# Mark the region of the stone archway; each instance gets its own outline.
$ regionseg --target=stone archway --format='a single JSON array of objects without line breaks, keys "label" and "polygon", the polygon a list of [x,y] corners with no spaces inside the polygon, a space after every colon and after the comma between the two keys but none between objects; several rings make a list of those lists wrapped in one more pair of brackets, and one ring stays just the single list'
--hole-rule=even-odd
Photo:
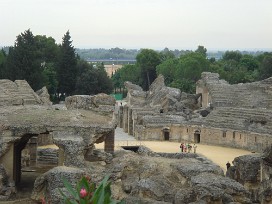
[{"label": "stone archway", "polygon": [[165,128],[164,127],[162,131],[163,135],[163,140],[168,141],[170,140],[170,128],[166,127]]},{"label": "stone archway", "polygon": [[200,132],[201,134],[200,130],[196,130],[194,134],[194,143],[200,143]]}]

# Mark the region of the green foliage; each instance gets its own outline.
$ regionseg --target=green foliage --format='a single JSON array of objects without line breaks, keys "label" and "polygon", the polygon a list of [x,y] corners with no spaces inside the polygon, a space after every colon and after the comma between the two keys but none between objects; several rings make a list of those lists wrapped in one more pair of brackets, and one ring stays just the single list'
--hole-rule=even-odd
[{"label": "green foliage", "polygon": [[42,74],[43,74],[44,82],[44,84],[47,88],[50,95],[55,95],[57,92],[58,83],[57,78],[57,74],[55,70],[56,70],[55,65],[54,63],[46,63],[44,66]]},{"label": "green foliage", "polygon": [[7,56],[4,50],[2,49],[0,52],[0,79],[2,79],[6,78],[6,64]]},{"label": "green foliage", "polygon": [[77,203],[84,204],[123,204],[124,202],[122,201],[118,202],[112,199],[111,196],[110,182],[108,182],[109,176],[106,176],[102,181],[97,188],[96,188],[95,184],[91,182],[89,178],[84,177],[80,180],[76,186],[75,190],[70,183],[65,179],[63,179],[66,189],[70,195],[67,195],[60,190],[60,192],[63,197],[65,203],[68,204],[79,204]]},{"label": "green foliage", "polygon": [[156,67],[156,69],[157,75],[161,74],[163,75],[165,79],[165,83],[166,85],[170,85],[175,79],[175,75],[178,68],[179,60],[180,59],[175,58],[173,59],[171,58],[164,61]]},{"label": "green foliage", "polygon": [[141,81],[140,80],[141,75],[139,67],[135,65],[124,65],[121,69],[117,70],[113,76],[112,76],[111,80],[113,81],[114,89],[117,90],[123,90],[124,88],[124,83],[125,81],[129,81],[135,84],[140,84]]},{"label": "green foliage", "polygon": [[140,68],[142,81],[140,85],[141,85],[144,90],[148,90],[148,89],[150,85],[156,78],[157,77],[156,72],[156,66],[160,64],[161,63],[160,54],[155,51],[151,49],[142,49],[138,55],[136,57],[137,62],[137,66]]},{"label": "green foliage", "polygon": [[182,78],[190,80],[195,81],[195,82],[200,79],[201,73],[204,71],[208,71],[209,69],[209,63],[208,61],[203,54],[202,54],[195,52],[194,53],[190,53],[180,57],[178,68],[176,74],[177,79],[182,79]]},{"label": "green foliage", "polygon": [[209,62],[206,58],[204,54],[199,52],[190,52],[184,55],[181,55],[179,59],[173,58],[168,59],[163,62],[159,65],[156,67],[157,74],[162,74],[165,78],[165,83],[168,87],[169,86],[181,89],[181,90],[186,92],[193,93],[195,88],[195,82],[200,79],[201,73],[204,71],[208,71],[209,69]]},{"label": "green foliage", "polygon": [[197,53],[199,53],[205,57],[207,56],[207,49],[203,46],[199,45],[197,49],[194,51]]},{"label": "green foliage", "polygon": [[262,55],[260,66],[260,79],[264,79],[272,76],[272,53],[265,53],[263,57]]},{"label": "green foliage", "polygon": [[36,90],[42,87],[43,83],[42,70],[41,66],[41,62],[37,53],[37,48],[35,45],[35,40],[34,36],[29,29],[19,35],[18,35],[14,45],[9,51],[9,54],[7,60],[7,77],[12,80],[23,79],[27,80],[31,87]]},{"label": "green foliage", "polygon": [[99,49],[76,49],[76,51],[81,58],[85,60],[92,59],[111,59],[109,58],[116,59],[127,59],[132,60],[130,59],[135,59],[139,51],[136,49],[131,49],[129,50],[125,49],[121,49],[117,47],[116,48],[106,49],[101,48]]},{"label": "green foliage", "polygon": [[170,87],[177,88],[183,91],[184,92],[191,93],[195,93],[195,87],[196,89],[195,83],[194,81],[187,79],[178,79],[174,81],[170,84]]},{"label": "green foliage", "polygon": [[113,87],[113,83],[109,77],[108,77],[103,64],[99,65],[98,65],[95,69],[92,64],[87,63],[86,61],[80,60],[79,60],[77,64],[78,76],[76,82],[75,94],[92,95],[100,93],[105,93],[109,94],[112,93]]},{"label": "green foliage", "polygon": [[69,31],[67,31],[63,38],[62,44],[61,44],[60,48],[60,52],[59,65],[57,71],[57,75],[59,83],[58,92],[62,94],[69,95],[73,94],[73,93],[75,89],[77,76],[77,71],[76,67],[77,61],[75,50],[72,44],[71,36]]},{"label": "green foliage", "polygon": [[223,56],[223,60],[233,60],[237,62],[239,62],[242,57],[242,54],[238,51],[226,51]]},{"label": "green foliage", "polygon": [[167,48],[166,48],[159,53],[161,61],[161,62],[165,61],[169,59],[174,59],[175,57],[174,53],[172,52]]},{"label": "green foliage", "polygon": [[97,68],[98,76],[98,80],[97,78],[98,83],[97,85],[97,89],[96,93],[104,93],[108,94],[112,93],[113,89],[113,83],[109,77],[108,77],[106,72],[105,69],[103,62],[102,64],[98,64]]}]

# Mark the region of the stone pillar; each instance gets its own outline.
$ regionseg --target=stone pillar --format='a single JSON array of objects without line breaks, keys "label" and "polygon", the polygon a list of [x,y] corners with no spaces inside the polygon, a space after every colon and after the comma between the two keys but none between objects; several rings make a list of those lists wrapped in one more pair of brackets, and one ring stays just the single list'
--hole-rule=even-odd
[{"label": "stone pillar", "polygon": [[[64,165],[70,167],[85,167],[84,157],[83,153],[84,149],[84,145],[83,138],[79,135],[74,134],[70,132],[54,132],[53,135],[53,142],[59,147],[60,151],[59,152],[61,153],[63,150],[63,157],[60,155],[60,161],[63,158],[63,162]],[[58,162],[62,163],[61,161]]]},{"label": "stone pillar", "polygon": [[114,153],[114,142],[115,134],[115,130],[111,130],[107,135],[104,142],[104,151],[108,153]]},{"label": "stone pillar", "polygon": [[123,106],[121,106],[119,107],[118,118],[118,127],[123,128]]},{"label": "stone pillar", "polygon": [[128,133],[129,135],[133,135],[133,124],[132,113],[132,109],[128,109]]},{"label": "stone pillar", "polygon": [[36,164],[37,158],[37,136],[33,136],[32,139],[31,137],[28,143],[30,158],[30,165],[35,164]]},{"label": "stone pillar", "polygon": [[123,129],[125,133],[128,133],[128,106],[124,106],[123,113]]}]

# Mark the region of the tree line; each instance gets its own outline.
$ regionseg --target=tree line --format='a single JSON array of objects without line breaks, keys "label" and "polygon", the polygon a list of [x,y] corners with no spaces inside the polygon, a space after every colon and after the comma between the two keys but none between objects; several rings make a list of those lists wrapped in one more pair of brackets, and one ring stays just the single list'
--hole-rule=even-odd
[{"label": "tree line", "polygon": [[166,85],[171,87],[178,88],[185,92],[191,93],[195,93],[195,83],[201,78],[201,73],[206,71],[219,73],[221,78],[226,80],[231,84],[251,82],[264,79],[272,76],[272,52],[267,52],[261,53],[258,55],[253,55],[236,51],[226,51],[223,55],[221,59],[217,60],[214,57],[207,59],[207,49],[203,46],[199,46],[195,51],[182,52],[178,58],[173,52],[167,48],[160,52],[150,49],[143,49],[136,55],[136,64],[132,65],[126,65],[117,71],[112,77],[115,89],[122,89],[124,81],[130,81],[141,86],[144,90],[148,90],[149,86],[160,73],[164,76]]},{"label": "tree line", "polygon": [[92,65],[81,59],[76,53],[75,49],[72,44],[71,36],[69,30],[64,34],[61,44],[57,44],[54,38],[43,35],[38,35],[34,36],[32,32],[28,29],[17,36],[14,45],[14,46],[9,47],[8,53],[2,49],[0,52],[0,79],[9,79],[13,81],[19,79],[25,79],[35,91],[45,86],[46,86],[51,96],[59,101],[63,97],[75,94],[87,94],[91,95],[103,92],[108,94],[112,92],[113,88],[112,81],[108,78],[103,64]]}]

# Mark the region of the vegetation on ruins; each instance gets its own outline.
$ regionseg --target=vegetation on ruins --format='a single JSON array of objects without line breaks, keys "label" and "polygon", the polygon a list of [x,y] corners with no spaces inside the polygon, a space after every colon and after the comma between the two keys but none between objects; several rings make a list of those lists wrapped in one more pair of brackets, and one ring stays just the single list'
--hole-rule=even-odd
[{"label": "vegetation on ruins", "polygon": [[120,204],[125,202],[117,202],[112,199],[111,196],[110,182],[108,182],[109,176],[106,176],[99,185],[100,186],[96,187],[95,183],[91,182],[91,179],[88,177],[82,177],[80,181],[78,182],[76,186],[76,191],[69,182],[65,179],[63,179],[67,192],[71,195],[66,195],[64,192],[60,191],[60,192],[63,197],[65,203],[70,204],[78,204],[76,203],[85,204]]},{"label": "vegetation on ruins", "polygon": [[44,35],[33,35],[30,28],[17,36],[13,47],[9,47],[8,53],[2,49],[0,52],[0,79],[6,79],[15,80],[22,79],[26,80],[35,91],[45,86],[46,86],[50,94],[53,99],[60,100],[60,96],[78,94],[97,94],[103,92],[108,94],[112,92],[113,87],[112,82],[107,76],[102,64],[98,64],[96,68],[86,62],[85,65],[76,53],[74,49],[69,31],[66,32],[60,45],[58,45],[52,37],[48,37]]}]

